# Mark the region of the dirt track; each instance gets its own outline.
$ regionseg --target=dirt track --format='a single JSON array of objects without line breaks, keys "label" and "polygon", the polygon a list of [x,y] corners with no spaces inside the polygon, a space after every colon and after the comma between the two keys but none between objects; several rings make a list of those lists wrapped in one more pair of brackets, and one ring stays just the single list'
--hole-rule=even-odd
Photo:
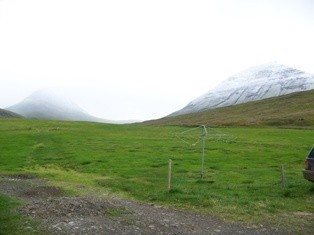
[{"label": "dirt track", "polygon": [[[94,197],[66,197],[61,189],[53,187],[47,186],[47,182],[29,175],[0,176],[0,192],[17,198],[25,202],[23,206],[17,209],[20,213],[40,221],[40,225],[45,232],[55,234],[289,234],[289,232],[282,229],[260,226],[253,226],[251,227],[239,224],[229,224],[212,217],[162,207],[151,204],[146,204],[128,200],[115,198],[102,199]],[[32,225],[27,224],[24,229],[32,230]]]}]

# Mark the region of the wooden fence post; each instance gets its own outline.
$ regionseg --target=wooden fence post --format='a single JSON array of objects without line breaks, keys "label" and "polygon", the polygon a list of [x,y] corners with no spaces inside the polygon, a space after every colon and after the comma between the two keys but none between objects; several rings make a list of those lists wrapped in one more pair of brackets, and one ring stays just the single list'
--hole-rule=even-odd
[{"label": "wooden fence post", "polygon": [[169,159],[168,170],[168,192],[172,191],[171,190],[171,174],[172,168],[171,170],[172,161],[173,160]]}]

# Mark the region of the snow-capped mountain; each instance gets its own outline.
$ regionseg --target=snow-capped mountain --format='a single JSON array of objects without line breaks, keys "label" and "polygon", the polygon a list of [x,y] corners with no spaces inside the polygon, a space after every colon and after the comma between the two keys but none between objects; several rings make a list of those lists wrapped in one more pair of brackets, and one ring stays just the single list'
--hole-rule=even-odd
[{"label": "snow-capped mountain", "polygon": [[194,100],[182,109],[171,114],[168,116],[175,116],[189,113],[193,113],[226,106],[234,105],[251,101],[260,100],[272,97],[274,97],[296,92],[314,89],[314,75],[276,63],[269,63],[253,67],[232,76],[222,82],[216,87],[205,94]]},{"label": "snow-capped mountain", "polygon": [[17,113],[27,118],[36,119],[58,120],[79,121],[106,122],[112,122],[110,121],[95,117],[90,115],[73,102],[63,94],[57,90],[49,89],[43,89],[35,92],[21,102],[5,109]]}]

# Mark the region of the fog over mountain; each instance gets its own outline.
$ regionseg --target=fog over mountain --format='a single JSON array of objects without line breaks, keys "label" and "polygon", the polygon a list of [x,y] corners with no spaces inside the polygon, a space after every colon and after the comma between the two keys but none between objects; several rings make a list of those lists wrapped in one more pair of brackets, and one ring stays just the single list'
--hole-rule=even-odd
[{"label": "fog over mountain", "polygon": [[116,123],[118,122],[103,119],[95,117],[89,114],[77,105],[71,100],[62,93],[55,89],[44,89],[35,92],[29,96],[19,103],[5,109],[17,113],[27,118],[34,119],[55,120],[78,121],[105,122],[103,123]]},{"label": "fog over mountain", "polygon": [[250,68],[232,76],[222,82],[216,87],[205,94],[192,101],[182,109],[171,114],[168,116],[173,116],[190,113],[193,113],[226,106],[234,105],[251,101],[266,99],[267,98],[279,96],[295,92],[314,89],[314,75],[276,63],[269,63]]}]

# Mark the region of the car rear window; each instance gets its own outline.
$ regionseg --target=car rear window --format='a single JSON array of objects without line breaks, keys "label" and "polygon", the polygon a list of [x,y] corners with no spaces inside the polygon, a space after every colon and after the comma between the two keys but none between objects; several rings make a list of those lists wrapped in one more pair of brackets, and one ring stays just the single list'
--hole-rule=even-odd
[{"label": "car rear window", "polygon": [[314,158],[314,148],[313,146],[308,156],[308,158]]}]

